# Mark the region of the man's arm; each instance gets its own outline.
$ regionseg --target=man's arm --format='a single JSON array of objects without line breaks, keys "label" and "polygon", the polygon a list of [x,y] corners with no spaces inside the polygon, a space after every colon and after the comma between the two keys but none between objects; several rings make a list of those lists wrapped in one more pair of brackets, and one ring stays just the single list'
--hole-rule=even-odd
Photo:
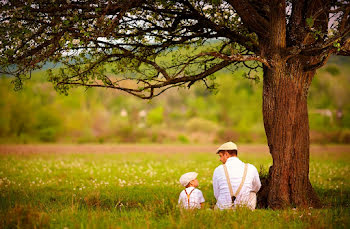
[{"label": "man's arm", "polygon": [[258,171],[257,170],[255,167],[256,166],[252,166],[254,167],[254,175],[252,183],[252,191],[256,193],[258,192],[261,187],[261,184]]},{"label": "man's arm", "polygon": [[218,177],[218,169],[217,167],[214,171],[213,178],[213,187],[214,195],[217,201],[219,193]]}]

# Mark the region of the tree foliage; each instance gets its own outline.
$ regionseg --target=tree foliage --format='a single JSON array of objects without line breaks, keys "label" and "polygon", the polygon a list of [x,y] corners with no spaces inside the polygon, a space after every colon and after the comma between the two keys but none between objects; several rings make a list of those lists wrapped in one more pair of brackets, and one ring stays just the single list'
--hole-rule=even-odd
[{"label": "tree foliage", "polygon": [[[208,81],[208,76],[224,68],[234,70],[241,64],[245,64],[250,73],[263,66],[270,68],[275,64],[271,55],[266,48],[273,36],[280,36],[271,30],[276,7],[284,8],[282,15],[286,30],[286,44],[277,51],[287,60],[296,56],[302,56],[308,64],[304,68],[306,72],[322,67],[331,54],[350,55],[350,6],[347,0],[278,1],[204,0],[200,1],[184,0],[179,1],[161,0],[144,1],[136,0],[95,1],[89,0],[6,0],[0,2],[0,51],[1,55],[0,59],[1,73],[16,75],[16,88],[20,88],[23,80],[27,78],[31,71],[41,68],[46,62],[60,63],[60,71],[50,71],[50,80],[54,83],[57,90],[66,93],[70,86],[103,87],[118,89],[142,98],[151,98],[170,88],[178,86],[190,86],[197,81],[203,81],[209,89],[214,86]],[[247,77],[255,77],[248,73]],[[191,50],[184,53],[184,49]],[[112,67],[106,70],[107,65]]]}]

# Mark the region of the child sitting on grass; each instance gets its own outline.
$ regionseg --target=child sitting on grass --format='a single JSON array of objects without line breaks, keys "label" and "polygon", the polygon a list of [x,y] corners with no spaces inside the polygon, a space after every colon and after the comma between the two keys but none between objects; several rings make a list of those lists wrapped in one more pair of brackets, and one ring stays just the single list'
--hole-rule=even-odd
[{"label": "child sitting on grass", "polygon": [[178,202],[178,204],[182,207],[186,209],[200,209],[204,204],[205,200],[202,193],[199,189],[195,189],[197,188],[199,184],[197,178],[198,173],[194,172],[184,173],[180,178],[180,183],[186,188],[180,194]]}]

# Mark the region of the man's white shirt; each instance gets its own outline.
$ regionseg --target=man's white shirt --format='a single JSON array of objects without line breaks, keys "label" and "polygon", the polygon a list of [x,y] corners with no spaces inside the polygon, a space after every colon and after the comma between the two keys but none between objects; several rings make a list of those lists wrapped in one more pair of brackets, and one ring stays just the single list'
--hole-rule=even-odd
[{"label": "man's white shirt", "polygon": [[[201,203],[205,202],[205,200],[202,193],[199,189],[195,189],[194,187],[188,187],[180,193],[178,203],[181,206],[185,208],[192,208],[190,209],[197,208],[201,208],[200,202]],[[189,203],[190,203],[188,206],[188,199],[186,194],[187,191],[187,194],[190,194]],[[186,192],[185,191],[186,189]]]},{"label": "man's white shirt", "polygon": [[[214,195],[217,201],[216,206],[220,209],[227,209],[232,207],[232,202],[230,193],[227,181],[224,170],[223,165],[219,165],[215,170],[213,176],[213,183]],[[248,203],[249,199],[250,192],[258,192],[261,186],[258,172],[254,165],[248,164],[248,168],[246,178],[242,188],[240,192],[236,198],[234,205],[243,205]],[[242,180],[244,169],[245,164],[236,157],[231,157],[227,159],[226,164],[231,184],[233,189],[233,193],[235,194]]]}]

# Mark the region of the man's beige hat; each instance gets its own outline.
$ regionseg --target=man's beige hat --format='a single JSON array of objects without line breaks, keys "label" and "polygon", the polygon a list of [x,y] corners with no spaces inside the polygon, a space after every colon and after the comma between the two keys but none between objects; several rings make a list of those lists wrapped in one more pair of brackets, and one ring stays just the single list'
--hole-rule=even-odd
[{"label": "man's beige hat", "polygon": [[180,181],[181,185],[185,186],[185,187],[193,180],[197,178],[198,174],[199,173],[193,172],[189,172],[184,174],[180,177]]},{"label": "man's beige hat", "polygon": [[237,145],[234,143],[230,141],[231,142],[227,142],[223,144],[218,148],[216,153],[218,154],[220,151],[229,150],[237,150]]}]

